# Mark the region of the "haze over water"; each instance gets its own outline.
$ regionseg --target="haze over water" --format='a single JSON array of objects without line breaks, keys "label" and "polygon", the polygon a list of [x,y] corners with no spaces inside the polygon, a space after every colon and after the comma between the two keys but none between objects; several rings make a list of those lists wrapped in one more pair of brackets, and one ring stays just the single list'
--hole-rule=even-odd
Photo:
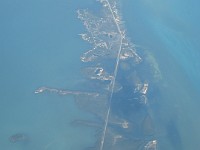
[{"label": "haze over water", "polygon": [[[85,30],[82,24],[77,18],[76,10],[80,8],[93,8],[97,7],[97,2],[92,0],[82,1],[61,0],[57,1],[50,0],[20,1],[11,0],[11,1],[2,0],[0,3],[0,17],[1,21],[0,28],[0,100],[0,149],[9,150],[51,150],[55,149],[66,150],[79,150],[83,147],[92,145],[96,140],[92,138],[95,133],[94,129],[84,128],[73,128],[69,123],[76,118],[92,118],[90,114],[83,112],[77,108],[71,96],[60,96],[48,93],[41,95],[35,95],[34,90],[41,86],[46,86],[64,89],[70,89],[75,90],[83,80],[80,71],[83,66],[80,60],[80,55],[86,50],[91,47],[77,35],[84,32]],[[121,1],[121,11],[127,32],[133,43],[138,44],[138,51],[147,50],[154,56],[159,66],[162,76],[158,93],[162,99],[160,99],[159,106],[154,113],[156,118],[157,134],[159,149],[186,150],[190,149],[194,150],[198,150],[200,137],[199,101],[200,65],[200,36],[199,23],[200,13],[198,9],[199,3],[194,0],[177,1],[139,0],[131,0]],[[22,143],[10,143],[9,137],[17,133],[22,133],[26,134],[28,138],[28,142]]]},{"label": "haze over water", "polygon": [[200,13],[198,8],[199,2],[195,1],[159,1],[155,0],[151,1],[144,0],[140,1],[136,0],[132,1],[125,1],[123,7],[123,12],[127,27],[132,39],[138,46],[148,50],[155,56],[163,76],[161,84],[160,82],[162,99],[160,101],[160,110],[157,115],[157,118],[160,118],[160,125],[162,129],[158,131],[160,135],[160,149],[198,149],[199,145],[200,133],[199,124],[200,126],[199,111],[199,105],[200,107],[199,99],[200,95],[199,94],[200,73],[199,69],[200,65],[200,51],[199,36],[200,30],[198,29]]}]

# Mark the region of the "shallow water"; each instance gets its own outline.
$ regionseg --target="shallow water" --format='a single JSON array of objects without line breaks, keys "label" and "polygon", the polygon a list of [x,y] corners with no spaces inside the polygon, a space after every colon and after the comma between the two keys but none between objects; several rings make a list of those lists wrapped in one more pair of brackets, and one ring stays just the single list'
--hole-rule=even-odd
[{"label": "shallow water", "polygon": [[[22,1],[18,2],[13,0],[8,2],[4,0],[0,2],[0,18],[2,22],[0,25],[0,40],[2,44],[0,46],[0,118],[0,148],[6,150],[23,150],[27,149],[48,150],[58,149],[62,150],[79,150],[88,146],[92,146],[94,142],[95,129],[86,127],[72,127],[70,123],[76,119],[81,119],[88,120],[94,117],[90,114],[79,109],[75,104],[72,96],[60,96],[55,94],[47,93],[40,95],[35,95],[34,90],[41,86],[45,86],[62,89],[82,89],[79,85],[84,80],[80,70],[83,66],[79,59],[81,54],[91,47],[82,41],[78,35],[86,30],[77,18],[76,10],[80,8],[87,8],[94,9],[99,7],[96,1],[88,0],[86,3],[79,0],[75,1],[48,1],[48,4],[45,0],[32,2]],[[199,38],[200,32],[198,28],[199,24],[198,17],[199,17],[198,2],[194,1],[171,1],[163,2],[155,0],[151,1],[144,0],[140,1],[136,0],[121,1],[121,9],[123,18],[128,35],[134,44],[138,45],[138,51],[148,50],[155,57],[162,75],[162,80],[159,82],[158,91],[154,93],[160,95],[156,105],[152,107],[156,128],[156,132],[158,143],[158,149],[166,150],[169,149],[179,150],[198,149],[200,136],[199,102],[199,93],[200,73],[198,69],[200,65]],[[9,142],[9,137],[18,133],[22,133],[28,136],[28,141],[13,143]]]},{"label": "shallow water", "polygon": [[[83,113],[75,106],[72,97],[63,97],[53,94],[36,96],[34,92],[39,86],[48,86],[57,87],[65,89],[73,89],[76,84],[81,82],[80,74],[80,63],[79,58],[83,47],[85,47],[78,36],[82,29],[77,19],[76,10],[80,4],[67,1],[48,1],[48,3],[45,1],[8,1],[0,1],[1,12],[0,39],[1,43],[0,50],[0,100],[0,149],[10,150],[35,149],[41,150],[62,149],[79,149],[92,141],[89,133],[92,132],[86,128],[85,130],[73,129],[70,123],[74,118],[89,117],[91,116]],[[18,133],[26,134],[30,140],[13,143],[9,142],[9,137]],[[83,45],[80,47],[77,42]],[[76,144],[78,139],[79,145]]]},{"label": "shallow water", "polygon": [[[199,29],[196,27],[199,25],[199,21],[195,19],[199,15],[198,10],[195,6],[199,2],[193,1],[176,2],[172,1],[163,2],[153,1],[147,1],[135,1],[130,5],[131,1],[126,2],[123,11],[126,15],[125,15],[129,32],[131,29],[131,34],[135,43],[153,53],[158,63],[163,76],[160,86],[162,98],[160,101],[160,107],[157,116],[162,121],[158,123],[160,127],[160,148],[163,149],[198,149],[199,145],[198,140],[200,139],[199,135],[200,131],[198,127],[200,123],[199,116],[198,118],[200,102],[198,101],[199,97],[199,88],[198,86],[200,81],[199,76],[200,74],[198,69],[200,64],[199,58],[200,54],[199,50]],[[132,19],[128,18],[129,14],[133,14]]]}]

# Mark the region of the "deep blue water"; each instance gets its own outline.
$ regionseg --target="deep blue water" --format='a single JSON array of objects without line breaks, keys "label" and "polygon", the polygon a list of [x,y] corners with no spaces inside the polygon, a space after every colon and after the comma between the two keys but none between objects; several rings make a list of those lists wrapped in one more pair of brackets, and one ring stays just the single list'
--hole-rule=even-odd
[{"label": "deep blue water", "polygon": [[[23,150],[27,149],[32,150],[51,150],[55,149],[66,150],[78,150],[84,147],[92,145],[95,141],[93,138],[94,130],[87,128],[73,128],[69,123],[76,118],[91,118],[90,114],[84,113],[74,104],[73,97],[61,96],[54,94],[35,95],[34,90],[41,86],[46,86],[64,89],[76,89],[78,84],[82,82],[83,78],[80,74],[82,64],[79,59],[81,54],[91,46],[82,41],[78,34],[86,31],[77,17],[76,10],[80,8],[90,8],[95,9],[97,5],[96,1],[90,0],[84,1],[61,0],[57,1],[49,0],[22,1],[10,0],[12,1],[0,0],[0,6],[0,86],[0,149],[9,150]],[[199,2],[192,0],[179,1],[137,0],[130,0],[126,1],[121,1],[121,11],[127,32],[133,43],[138,44],[138,51],[147,50],[155,57],[162,75],[159,88],[160,101],[159,106],[154,113],[157,126],[157,136],[160,149],[182,149],[187,150],[189,149],[198,150],[200,135],[199,103],[200,63],[200,40],[199,20],[200,16],[198,8]],[[22,133],[26,134],[29,140],[24,143],[11,143],[8,138],[17,133]]]}]

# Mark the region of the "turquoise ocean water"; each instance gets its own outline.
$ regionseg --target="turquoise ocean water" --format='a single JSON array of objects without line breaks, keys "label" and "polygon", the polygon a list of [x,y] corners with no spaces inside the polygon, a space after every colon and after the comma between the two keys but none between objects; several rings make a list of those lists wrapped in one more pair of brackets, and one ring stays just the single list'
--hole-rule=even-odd
[{"label": "turquoise ocean water", "polygon": [[[200,95],[199,94],[200,73],[199,69],[200,63],[200,52],[199,35],[200,31],[198,27],[200,23],[198,19],[200,14],[198,8],[199,2],[195,1],[159,1],[155,0],[151,1],[144,0],[140,1],[134,0],[134,2],[130,1],[126,1],[123,8],[123,12],[126,22],[126,24],[133,40],[139,46],[144,46],[144,48],[149,50],[155,56],[162,74],[163,80],[161,91],[162,98],[160,101],[160,111],[158,111],[157,118],[160,118],[160,125],[166,129],[158,131],[158,136],[161,135],[160,143],[160,149],[183,149],[187,150],[192,149],[198,149],[199,145],[200,133],[199,126],[200,122],[199,115],[199,105],[200,107],[199,99]],[[175,129],[171,128],[171,135],[169,135],[170,127],[168,132],[168,122],[173,122]]]},{"label": "turquoise ocean water", "polygon": [[[39,96],[33,93],[38,87],[45,86],[56,88],[77,90],[78,84],[83,81],[80,71],[83,66],[80,60],[80,55],[91,47],[77,35],[86,31],[77,17],[76,10],[80,8],[91,8],[95,10],[97,3],[93,0],[77,1],[67,0],[61,0],[57,1],[49,0],[22,1],[10,0],[12,1],[0,0],[0,7],[0,88],[0,149],[9,150],[53,150],[57,149],[62,150],[80,150],[84,147],[92,145],[96,140],[92,137],[95,133],[94,129],[86,128],[73,128],[69,123],[76,118],[91,118],[91,115],[82,111],[74,104],[73,97],[69,96],[60,96],[55,94],[47,93]],[[120,0],[121,11],[127,32],[133,43],[138,44],[138,51],[147,50],[155,57],[161,71],[162,77],[159,94],[161,98],[159,103],[159,107],[155,113],[157,132],[157,136],[159,143],[159,149],[166,150],[170,149],[197,150],[200,146],[200,127],[199,106],[200,90],[199,86],[200,82],[200,41],[199,18],[200,13],[198,9],[199,3],[194,0],[177,1],[139,0],[130,0],[124,1]],[[10,143],[9,137],[18,133],[22,133],[26,135],[28,140],[23,142]]]}]

